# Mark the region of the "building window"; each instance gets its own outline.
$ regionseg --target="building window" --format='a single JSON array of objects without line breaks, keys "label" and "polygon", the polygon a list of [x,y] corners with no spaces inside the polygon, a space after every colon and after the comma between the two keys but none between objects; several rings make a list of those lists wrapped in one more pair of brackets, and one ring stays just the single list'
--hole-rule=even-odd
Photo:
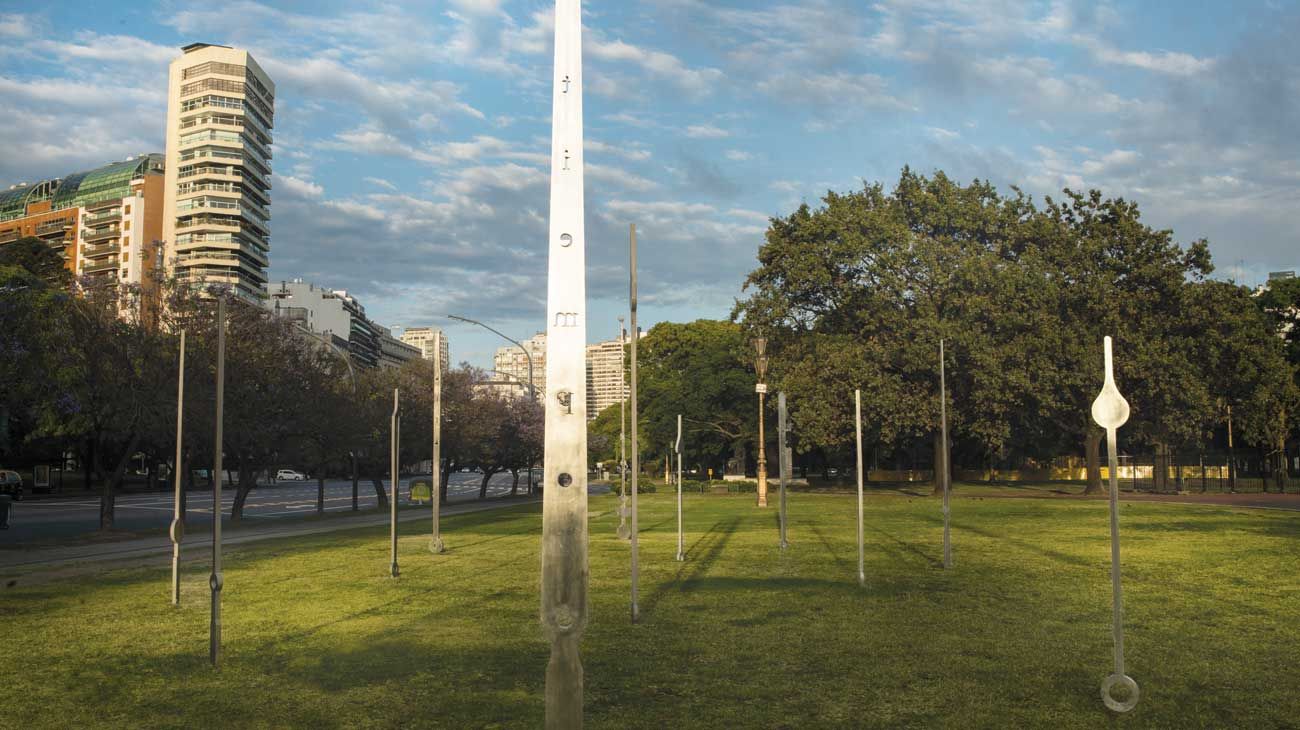
[{"label": "building window", "polygon": [[[132,223],[128,220],[123,222],[123,230],[129,230],[130,228],[130,223]],[[129,213],[129,209],[127,212]]]},{"label": "building window", "polygon": [[129,215],[131,212],[131,207],[129,204],[124,206],[124,214]]}]

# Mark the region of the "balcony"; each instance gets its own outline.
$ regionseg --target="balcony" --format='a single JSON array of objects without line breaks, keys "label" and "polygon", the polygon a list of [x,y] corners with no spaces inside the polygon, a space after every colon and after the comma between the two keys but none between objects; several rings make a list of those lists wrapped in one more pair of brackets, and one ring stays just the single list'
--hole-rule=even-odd
[{"label": "balcony", "polygon": [[82,232],[82,238],[84,242],[89,243],[106,240],[113,238],[119,237],[122,233],[120,229],[115,226],[101,230],[87,230]]},{"label": "balcony", "polygon": [[62,234],[65,228],[71,228],[74,224],[71,219],[57,219],[38,224],[35,229],[36,235],[41,236],[56,233]]},{"label": "balcony", "polygon": [[120,209],[113,210],[103,213],[83,217],[83,225],[90,227],[94,227],[107,222],[121,221],[122,213]]},{"label": "balcony", "polygon": [[121,199],[115,198],[85,204],[84,207],[89,211],[101,211],[108,208],[117,207],[121,207]]},{"label": "balcony", "polygon": [[92,274],[112,269],[116,269],[120,267],[120,262],[118,257],[114,256],[113,257],[85,265],[82,270],[82,274]]},{"label": "balcony", "polygon": [[95,258],[110,254],[116,254],[119,250],[119,246],[114,243],[105,243],[107,244],[89,245],[82,246],[82,256],[88,258]]},{"label": "balcony", "polygon": [[21,236],[21,230],[14,230],[0,233],[0,244],[7,243],[18,240]]}]

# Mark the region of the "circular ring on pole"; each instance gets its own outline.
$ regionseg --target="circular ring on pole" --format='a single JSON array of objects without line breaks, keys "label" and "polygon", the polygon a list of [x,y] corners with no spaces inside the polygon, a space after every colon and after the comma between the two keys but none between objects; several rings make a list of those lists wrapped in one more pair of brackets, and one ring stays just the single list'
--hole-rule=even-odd
[{"label": "circular ring on pole", "polygon": [[[1127,712],[1133,709],[1139,701],[1140,694],[1138,684],[1128,675],[1115,673],[1106,677],[1101,686],[1101,696],[1106,707],[1116,712]],[[1112,692],[1117,685],[1128,689],[1128,698],[1122,701],[1117,700],[1112,696]]]},{"label": "circular ring on pole", "polygon": [[558,482],[561,487],[567,487],[571,485],[573,480],[570,474],[566,473],[561,473],[558,477]]},{"label": "circular ring on pole", "polygon": [[182,542],[184,534],[184,523],[179,520],[173,520],[171,524],[169,532],[171,540],[174,544],[178,544]]}]

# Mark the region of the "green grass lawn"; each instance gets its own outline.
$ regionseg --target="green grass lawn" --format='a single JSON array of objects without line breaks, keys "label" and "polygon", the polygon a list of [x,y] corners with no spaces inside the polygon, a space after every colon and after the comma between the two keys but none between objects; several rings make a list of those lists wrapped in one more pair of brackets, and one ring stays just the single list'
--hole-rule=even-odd
[{"label": "green grass lawn", "polygon": [[[1017,727],[1295,727],[1300,720],[1300,514],[1133,502],[1122,506],[1128,670],[1143,687],[1139,707],[1118,718],[1102,707],[1097,686],[1111,670],[1109,547],[1105,502],[955,498],[953,510],[955,569],[942,570],[939,500],[879,495],[867,501],[867,588],[857,586],[853,496],[792,494],[788,551],[777,549],[776,510],[753,508],[751,495],[687,497],[687,561],[676,563],[673,496],[661,493],[641,498],[642,624],[628,625],[628,545],[614,537],[616,496],[591,498],[591,621],[584,643],[587,726],[616,728]],[[546,646],[538,622],[540,506],[452,517],[444,522],[450,553],[430,555],[427,534],[402,538],[402,577],[389,579],[386,527],[265,543],[229,551],[224,596],[224,666],[215,672],[207,664],[207,559],[186,566],[181,609],[169,606],[167,568],[136,568],[0,591],[0,673],[4,682],[2,727],[541,727]]]}]

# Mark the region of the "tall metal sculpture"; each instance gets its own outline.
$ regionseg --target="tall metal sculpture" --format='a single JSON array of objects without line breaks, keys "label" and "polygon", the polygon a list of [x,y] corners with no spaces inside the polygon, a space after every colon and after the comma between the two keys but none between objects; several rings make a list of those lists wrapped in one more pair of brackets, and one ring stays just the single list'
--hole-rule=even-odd
[{"label": "tall metal sculpture", "polygon": [[676,561],[684,561],[683,495],[682,471],[683,451],[682,422],[682,414],[677,415],[677,436],[675,444],[677,494],[677,548]]},{"label": "tall metal sculpture", "polygon": [[755,363],[757,380],[755,391],[759,396],[758,419],[758,432],[756,477],[757,507],[767,507],[767,473],[766,448],[764,427],[765,421],[765,396],[767,392],[766,376],[768,361],[766,353],[767,339],[761,335],[753,340],[756,356]]},{"label": "tall metal sculpture", "polygon": [[[1113,594],[1113,615],[1114,673],[1106,677],[1101,686],[1101,695],[1105,706],[1117,712],[1127,712],[1135,707],[1139,699],[1139,689],[1136,681],[1125,673],[1122,596],[1118,515],[1118,470],[1117,429],[1127,422],[1130,412],[1129,404],[1120,393],[1114,381],[1111,337],[1105,336],[1104,341],[1105,378],[1103,388],[1092,404],[1091,413],[1095,422],[1106,430],[1108,452],[1111,553],[1111,571]],[[1111,693],[1118,685],[1128,689],[1128,698],[1117,701]]]},{"label": "tall metal sculpture", "polygon": [[941,407],[941,465],[942,477],[943,505],[942,509],[944,522],[943,533],[943,565],[946,570],[952,567],[952,557],[950,533],[950,491],[951,487],[949,450],[946,408],[946,380],[944,350],[944,343],[941,338],[939,355],[940,363]]},{"label": "tall metal sculpture", "polygon": [[184,529],[182,502],[183,446],[183,417],[186,334],[185,330],[181,328],[179,347],[176,430],[176,450],[174,474],[174,511],[170,531],[170,537],[173,544],[172,569],[172,604],[178,606],[180,598],[180,585],[179,566],[181,545]]},{"label": "tall metal sculpture", "polygon": [[630,469],[631,510],[630,548],[631,598],[631,622],[636,623],[639,618],[638,584],[639,580],[638,513],[637,497],[639,489],[638,392],[638,344],[640,332],[637,322],[637,269],[635,224],[630,224],[630,287],[629,291],[631,344],[630,349],[630,379],[631,464]]},{"label": "tall metal sculpture", "polygon": [[400,420],[399,389],[395,388],[393,395],[393,409],[391,418],[390,437],[391,441],[390,454],[391,483],[390,496],[390,540],[391,544],[390,559],[390,576],[394,578],[399,577],[399,570],[397,554],[398,537],[397,532],[397,510],[399,495],[399,458]]},{"label": "tall metal sculpture", "polygon": [[624,327],[624,319],[620,314],[618,318],[619,326],[620,362],[619,372],[620,422],[619,460],[618,468],[620,477],[619,522],[616,534],[621,539],[628,539],[630,535],[630,529],[627,523],[629,512],[627,496],[626,427],[626,416],[625,412],[626,392],[624,381],[623,355],[626,344],[626,331]]},{"label": "tall metal sculpture", "polygon": [[857,496],[857,532],[858,554],[858,572],[860,586],[865,586],[864,550],[864,527],[863,472],[862,425],[860,390],[855,390],[856,458]]},{"label": "tall metal sculpture", "polygon": [[438,554],[445,552],[445,546],[440,530],[441,475],[441,422],[442,378],[441,331],[434,333],[433,381],[431,478],[432,488],[431,492],[432,514],[432,534],[430,548],[433,553]]},{"label": "tall metal sculpture", "polygon": [[582,727],[583,671],[578,647],[588,619],[586,376],[585,363],[586,327],[581,29],[580,0],[556,0],[555,23],[548,288],[544,482],[542,558],[541,621],[552,647],[546,677],[546,727],[555,730]]},{"label": "tall metal sculpture", "polygon": [[222,549],[221,522],[222,514],[223,444],[225,337],[226,302],[224,296],[217,299],[216,327],[217,331],[216,395],[215,402],[216,420],[214,446],[212,529],[212,571],[210,577],[211,602],[210,619],[210,662],[215,668],[220,662],[221,636],[221,593],[223,586],[223,576],[221,567]]},{"label": "tall metal sculpture", "polygon": [[778,393],[778,438],[779,460],[779,482],[780,492],[779,519],[780,547],[783,551],[788,547],[787,536],[787,525],[786,496],[788,483],[792,477],[792,452],[787,446],[787,410],[785,393],[782,391]]}]

